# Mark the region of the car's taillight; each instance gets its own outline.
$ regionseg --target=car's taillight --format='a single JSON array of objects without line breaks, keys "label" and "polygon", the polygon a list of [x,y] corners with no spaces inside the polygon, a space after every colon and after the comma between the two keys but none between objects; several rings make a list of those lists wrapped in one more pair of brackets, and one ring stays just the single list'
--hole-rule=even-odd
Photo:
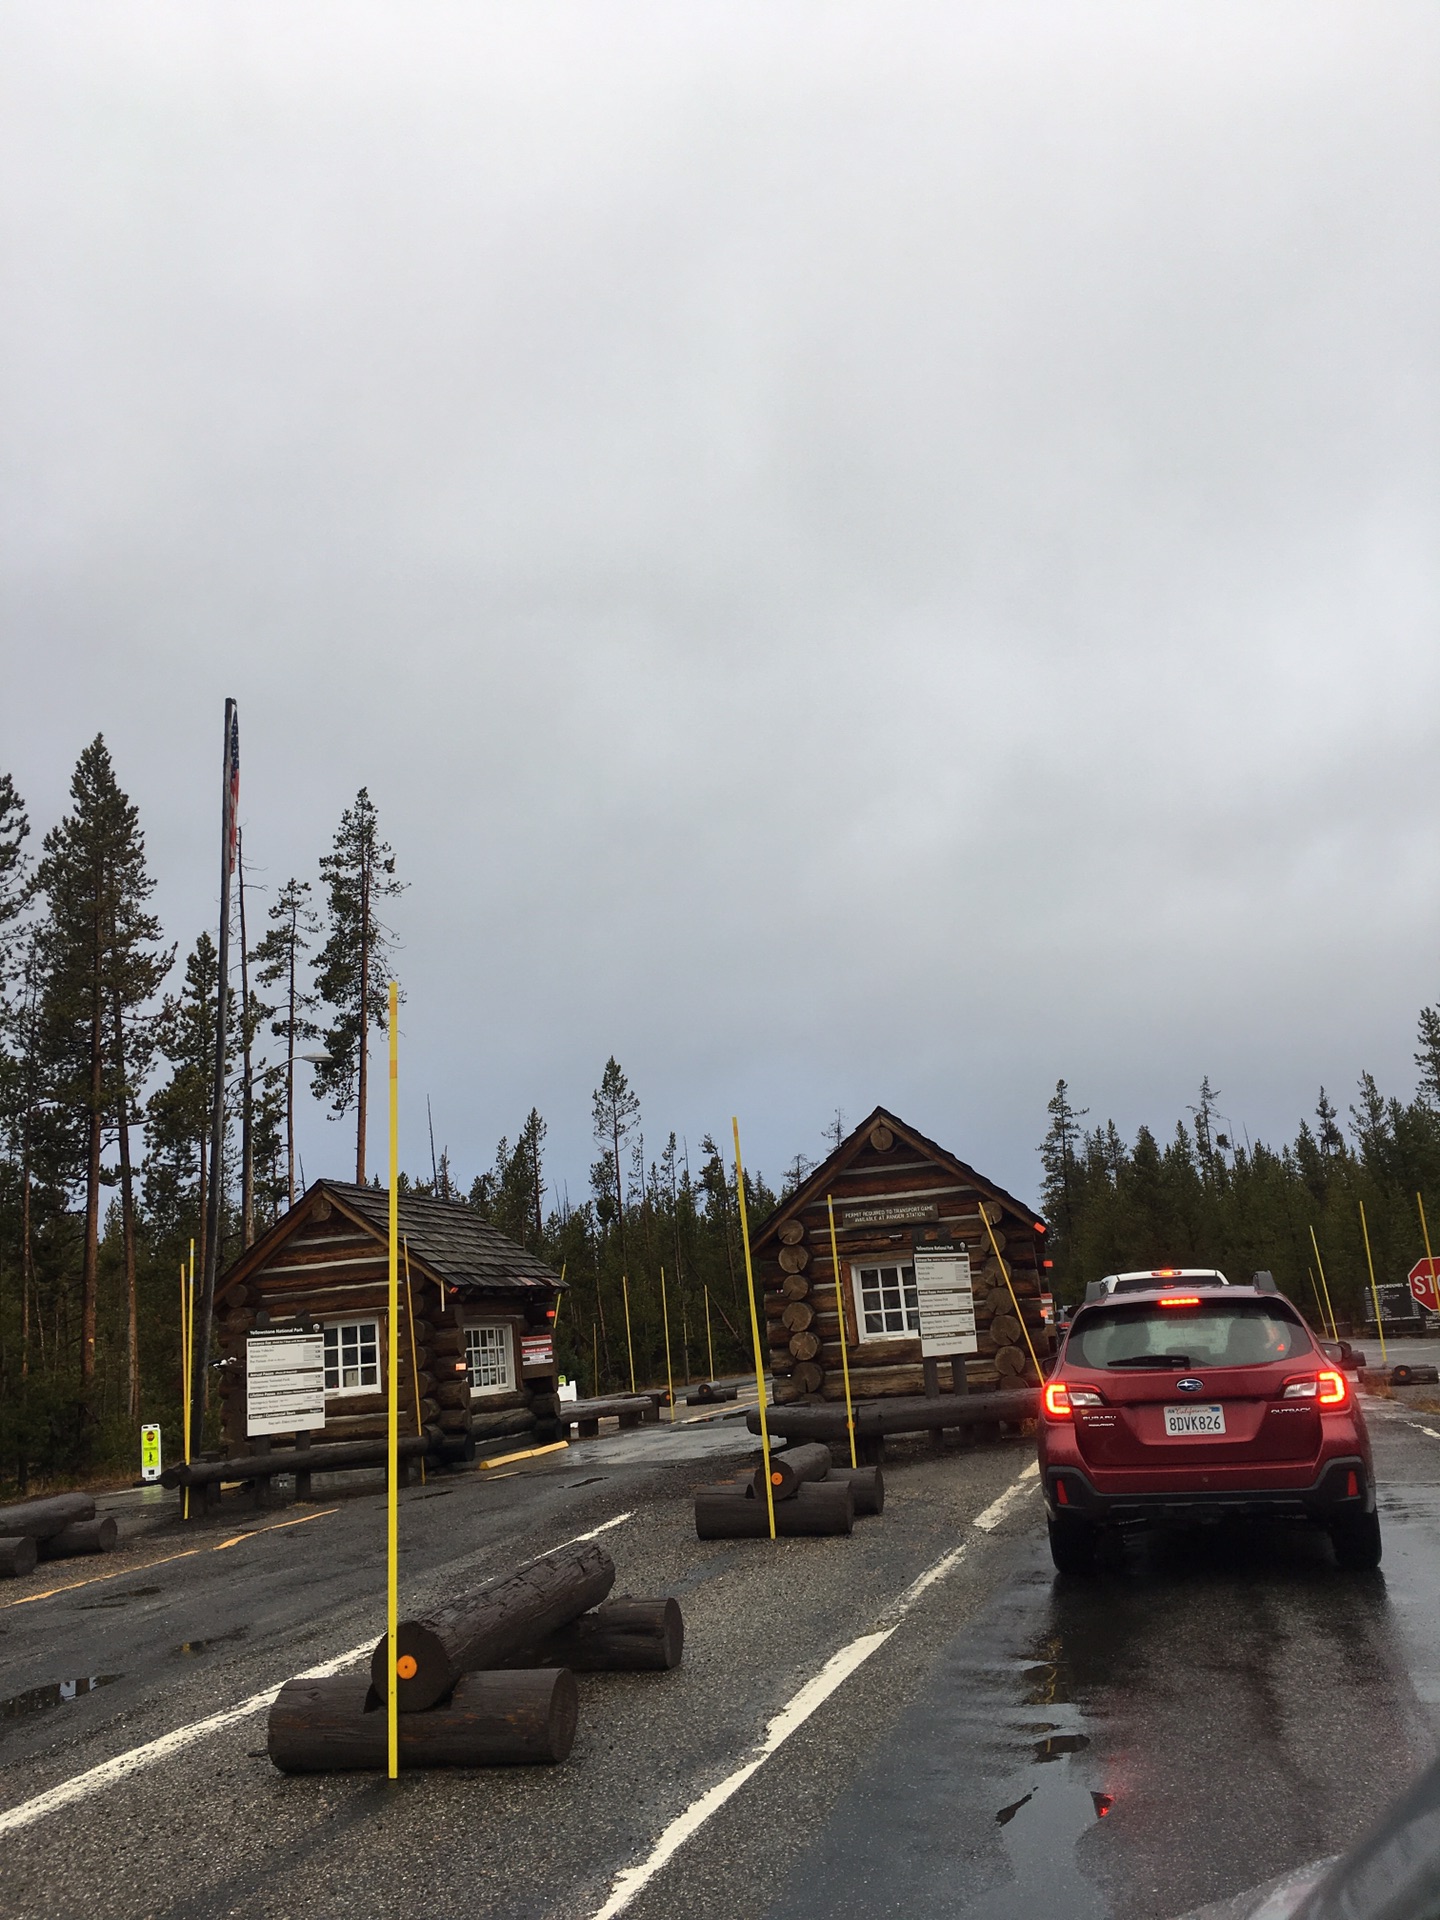
[{"label": "car's taillight", "polygon": [[1052,1381],[1046,1385],[1044,1402],[1046,1414],[1054,1420],[1071,1418],[1073,1408],[1099,1407],[1105,1404],[1102,1395],[1096,1390],[1078,1387],[1063,1381]]},{"label": "car's taillight", "polygon": [[1299,1376],[1286,1381],[1283,1390],[1283,1398],[1291,1400],[1298,1399],[1314,1400],[1320,1405],[1333,1408],[1346,1404],[1349,1396],[1347,1383],[1343,1374],[1335,1370],[1323,1370],[1319,1374]]},{"label": "car's taillight", "polygon": [[1163,1308],[1180,1308],[1197,1307],[1201,1304],[1199,1296],[1193,1295],[1168,1295],[1160,1297],[1157,1303]]}]

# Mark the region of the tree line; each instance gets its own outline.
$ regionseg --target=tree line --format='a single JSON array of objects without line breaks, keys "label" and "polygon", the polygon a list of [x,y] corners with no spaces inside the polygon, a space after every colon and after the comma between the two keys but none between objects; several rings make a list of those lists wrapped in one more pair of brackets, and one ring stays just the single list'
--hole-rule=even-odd
[{"label": "tree line", "polygon": [[103,735],[79,755],[65,813],[34,848],[27,809],[11,775],[0,773],[0,1474],[24,1485],[32,1472],[74,1472],[132,1457],[138,1422],[157,1417],[175,1430],[180,1396],[180,1277],[205,1221],[219,992],[227,993],[226,1146],[222,1169],[221,1263],[239,1252],[295,1198],[300,1183],[294,1132],[297,1062],[311,1048],[313,1093],[339,1115],[355,1115],[357,1178],[365,1178],[368,1035],[383,1026],[393,936],[379,913],[403,886],[366,789],[346,809],[314,878],[289,878],[252,929],[242,836],[231,935],[238,962],[222,984],[215,937],[202,930],[181,960],[150,907],[155,885],[137,809],[121,785]]},{"label": "tree line", "polygon": [[1056,1293],[1063,1300],[1080,1299],[1087,1283],[1112,1272],[1172,1265],[1216,1265],[1236,1280],[1266,1269],[1319,1326],[1326,1322],[1326,1297],[1337,1321],[1359,1324],[1369,1310],[1371,1270],[1379,1286],[1401,1282],[1424,1251],[1418,1194],[1433,1234],[1440,1221],[1440,1010],[1427,1007],[1418,1016],[1416,1091],[1408,1100],[1383,1093],[1372,1073],[1364,1072],[1344,1118],[1322,1085],[1313,1119],[1301,1119],[1294,1139],[1278,1147],[1238,1137],[1218,1108],[1222,1093],[1205,1080],[1165,1143],[1146,1125],[1128,1142],[1111,1120],[1091,1125],[1062,1078],[1048,1104],[1050,1125],[1042,1145],[1043,1191]]}]

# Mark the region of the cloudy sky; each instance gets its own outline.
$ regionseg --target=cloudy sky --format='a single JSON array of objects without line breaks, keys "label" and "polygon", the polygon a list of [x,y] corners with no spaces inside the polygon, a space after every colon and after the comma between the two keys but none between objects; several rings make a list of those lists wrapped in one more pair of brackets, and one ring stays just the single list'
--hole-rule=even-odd
[{"label": "cloudy sky", "polygon": [[[1427,4],[849,4],[596,2],[0,5],[0,615],[4,654],[0,749],[42,830],[57,816],[78,749],[102,729],[144,820],[166,929],[185,946],[212,917],[221,704],[241,703],[246,845],[257,889],[313,872],[346,802],[368,784],[399,859],[405,1160],[425,1163],[424,1102],[467,1176],[535,1103],[550,1122],[551,1176],[579,1198],[590,1154],[589,1093],[613,1052],[642,1096],[650,1144],[743,1123],[748,1159],[769,1169],[818,1146],[826,1116],[886,1103],[1022,1193],[1034,1193],[1046,1098],[1062,1073],[1094,1115],[1169,1128],[1207,1072],[1237,1129],[1287,1135],[1323,1080],[1344,1105],[1363,1066],[1407,1092],[1416,1009],[1440,997],[1440,301],[1440,13]],[[346,1143],[307,1100],[306,1172],[346,1171]]]}]

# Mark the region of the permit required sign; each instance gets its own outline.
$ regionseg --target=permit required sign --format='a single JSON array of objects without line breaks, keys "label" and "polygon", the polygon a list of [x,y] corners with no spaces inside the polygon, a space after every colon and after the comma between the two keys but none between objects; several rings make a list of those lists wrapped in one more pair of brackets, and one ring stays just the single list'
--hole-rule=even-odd
[{"label": "permit required sign", "polygon": [[324,1333],[291,1333],[260,1333],[248,1335],[246,1348],[247,1437],[316,1430],[325,1425]]}]

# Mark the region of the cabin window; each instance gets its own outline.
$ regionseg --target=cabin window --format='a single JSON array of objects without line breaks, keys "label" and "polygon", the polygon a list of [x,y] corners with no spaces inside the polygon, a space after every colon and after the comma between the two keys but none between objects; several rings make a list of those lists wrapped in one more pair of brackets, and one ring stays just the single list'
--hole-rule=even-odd
[{"label": "cabin window", "polygon": [[914,1267],[898,1263],[891,1264],[857,1265],[853,1270],[855,1289],[859,1297],[859,1329],[861,1339],[919,1335],[920,1323]]},{"label": "cabin window", "polygon": [[324,1328],[325,1391],[328,1395],[373,1392],[380,1387],[378,1321],[371,1319],[339,1323]]},{"label": "cabin window", "polygon": [[465,1329],[467,1372],[473,1395],[509,1391],[513,1386],[510,1329],[507,1324],[470,1326]]}]

